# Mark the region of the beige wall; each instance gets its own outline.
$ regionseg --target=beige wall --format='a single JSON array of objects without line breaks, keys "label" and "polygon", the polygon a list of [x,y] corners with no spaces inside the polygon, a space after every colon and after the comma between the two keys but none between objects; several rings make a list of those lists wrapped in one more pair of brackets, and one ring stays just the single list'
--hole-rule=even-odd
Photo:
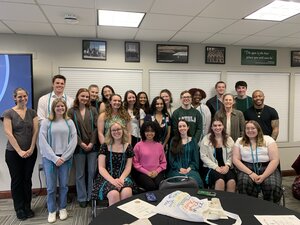
[{"label": "beige wall", "polygon": [[[240,66],[240,46],[226,46],[226,65],[210,65],[204,63],[204,45],[196,44],[189,44],[190,49],[189,60],[189,64],[170,64],[156,63],[156,43],[152,42],[141,42],[141,63],[125,63],[124,56],[124,41],[114,40],[107,40],[107,61],[87,60],[82,60],[81,48],[82,46],[82,39],[76,38],[63,38],[40,36],[10,35],[0,34],[0,53],[33,53],[33,59],[34,90],[35,106],[39,97],[51,90],[51,76],[58,73],[60,67],[108,68],[111,69],[143,69],[143,89],[149,93],[149,79],[148,70],[190,70],[213,71],[222,71],[222,80],[226,81],[226,75],[227,71],[256,72],[286,72],[291,73],[291,84],[294,78],[294,73],[300,73],[299,69],[290,67],[290,53],[291,49],[285,48],[271,48],[277,50],[277,67],[261,66]],[[279,143],[280,148],[281,164],[283,170],[291,170],[290,166],[300,152],[300,143]],[[3,131],[2,123],[0,126],[0,136],[1,140],[0,147],[0,157],[2,161],[0,164],[0,191],[9,190],[10,181],[4,155],[5,145],[6,140]],[[38,161],[34,172],[33,187],[39,187],[37,176],[37,167]],[[290,121],[289,135],[293,130],[292,112],[289,113]],[[290,95],[290,102],[293,103],[294,93],[294,88],[291,88]],[[292,104],[289,111],[293,110]]]}]

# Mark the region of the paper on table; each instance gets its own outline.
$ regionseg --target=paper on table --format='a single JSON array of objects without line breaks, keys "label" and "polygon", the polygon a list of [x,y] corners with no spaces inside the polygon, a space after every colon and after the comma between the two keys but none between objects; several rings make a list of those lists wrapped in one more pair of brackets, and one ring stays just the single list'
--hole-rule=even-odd
[{"label": "paper on table", "polygon": [[140,199],[136,199],[122,205],[118,206],[118,208],[140,219],[145,218],[149,218],[156,214],[157,213],[153,213],[153,208],[154,210],[155,206],[148,203]]},{"label": "paper on table", "polygon": [[292,215],[254,215],[259,222],[263,225],[300,225],[300,221],[296,216]]}]

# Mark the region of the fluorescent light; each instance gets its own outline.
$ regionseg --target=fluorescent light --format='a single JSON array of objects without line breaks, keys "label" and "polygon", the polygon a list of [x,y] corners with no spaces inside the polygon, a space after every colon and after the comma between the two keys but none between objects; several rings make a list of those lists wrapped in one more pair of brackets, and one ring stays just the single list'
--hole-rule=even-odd
[{"label": "fluorescent light", "polygon": [[145,13],[128,12],[120,11],[100,10],[98,10],[98,25],[109,26],[114,26],[133,27],[138,27],[140,24],[145,14]]},{"label": "fluorescent light", "polygon": [[262,20],[281,21],[300,13],[300,4],[299,2],[281,1],[278,0],[271,3],[253,13],[244,19]]}]

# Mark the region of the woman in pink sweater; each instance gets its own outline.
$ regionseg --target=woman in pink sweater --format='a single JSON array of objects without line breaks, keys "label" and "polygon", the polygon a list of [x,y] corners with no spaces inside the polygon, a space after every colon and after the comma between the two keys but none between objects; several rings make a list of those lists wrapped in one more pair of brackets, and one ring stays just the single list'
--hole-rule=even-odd
[{"label": "woman in pink sweater", "polygon": [[140,131],[142,140],[135,145],[134,150],[135,155],[133,159],[133,165],[135,170],[134,177],[137,183],[142,187],[148,191],[157,190],[161,181],[164,179],[164,173],[167,164],[163,146],[159,141],[158,130],[158,126],[155,122],[147,121],[142,126]]}]

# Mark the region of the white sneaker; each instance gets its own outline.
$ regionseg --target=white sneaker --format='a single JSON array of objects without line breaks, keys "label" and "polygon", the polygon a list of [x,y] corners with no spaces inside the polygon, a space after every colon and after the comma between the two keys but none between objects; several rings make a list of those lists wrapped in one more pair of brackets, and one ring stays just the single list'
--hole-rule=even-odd
[{"label": "white sneaker", "polygon": [[63,209],[59,210],[59,216],[60,220],[66,220],[68,216],[67,210],[66,209]]},{"label": "white sneaker", "polygon": [[48,222],[50,223],[54,223],[56,220],[56,211],[52,213],[49,213],[48,216]]}]

